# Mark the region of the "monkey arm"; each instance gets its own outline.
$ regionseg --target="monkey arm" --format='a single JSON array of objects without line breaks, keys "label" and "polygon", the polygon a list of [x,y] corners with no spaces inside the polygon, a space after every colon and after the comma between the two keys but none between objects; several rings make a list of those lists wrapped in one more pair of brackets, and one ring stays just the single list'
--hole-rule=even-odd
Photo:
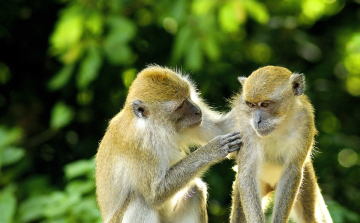
[{"label": "monkey arm", "polygon": [[241,140],[238,132],[223,136],[219,136],[210,141],[209,143],[190,154],[172,166],[161,180],[157,181],[153,181],[151,188],[150,196],[146,198],[149,203],[156,206],[161,205],[167,200],[187,185],[193,179],[204,171],[213,164],[225,158],[227,154],[236,150],[240,149],[242,141]]},{"label": "monkey arm", "polygon": [[214,111],[204,105],[202,105],[203,119],[202,123],[200,127],[188,132],[191,134],[192,138],[199,142],[197,144],[204,145],[209,141],[217,136],[230,133],[238,130],[235,119],[234,111],[230,111],[229,113],[225,114],[220,114]]},{"label": "monkey arm", "polygon": [[284,167],[283,173],[277,186],[276,191],[274,209],[273,217],[272,222],[280,223],[283,222],[285,223],[288,222],[291,210],[294,204],[295,199],[297,195],[302,179],[303,172],[302,171],[302,164],[290,164]]},{"label": "monkey arm", "polygon": [[237,174],[238,189],[240,192],[240,196],[241,202],[246,219],[248,223],[264,223],[265,221],[264,215],[261,206],[261,202],[259,184],[257,177],[258,168],[259,164],[258,160],[256,156],[256,152],[254,152],[254,148],[249,147],[240,151],[238,158],[238,176]]},{"label": "monkey arm", "polygon": [[151,192],[151,196],[147,198],[149,203],[155,206],[161,205],[168,199],[174,196],[177,192],[183,188],[193,179],[204,171],[211,165],[207,160],[202,159],[204,155],[197,151],[195,151],[171,167],[160,181],[161,182],[154,182],[155,185],[152,186]]}]

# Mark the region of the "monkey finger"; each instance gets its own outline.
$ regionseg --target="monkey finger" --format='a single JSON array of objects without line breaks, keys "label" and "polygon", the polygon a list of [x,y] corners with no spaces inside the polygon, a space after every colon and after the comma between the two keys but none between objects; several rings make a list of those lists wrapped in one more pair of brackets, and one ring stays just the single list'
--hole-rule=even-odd
[{"label": "monkey finger", "polygon": [[243,146],[239,145],[238,146],[230,147],[232,148],[228,147],[230,148],[226,151],[229,153],[242,149],[240,148]]},{"label": "monkey finger", "polygon": [[225,144],[236,140],[241,139],[240,134],[238,133],[234,134],[232,134],[228,136],[224,139],[224,142]]},{"label": "monkey finger", "polygon": [[240,131],[235,131],[226,135],[227,136],[233,136],[241,134],[240,133]]},{"label": "monkey finger", "polygon": [[240,131],[237,131],[223,135],[223,138],[226,138],[240,134]]},{"label": "monkey finger", "polygon": [[230,147],[232,147],[238,145],[242,145],[242,139],[237,139],[235,140],[226,144]]}]

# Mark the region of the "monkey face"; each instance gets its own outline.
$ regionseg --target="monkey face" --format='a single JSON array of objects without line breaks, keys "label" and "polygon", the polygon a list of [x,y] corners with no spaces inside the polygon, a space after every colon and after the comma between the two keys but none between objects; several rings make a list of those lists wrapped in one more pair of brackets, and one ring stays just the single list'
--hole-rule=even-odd
[{"label": "monkey face", "polygon": [[258,136],[263,137],[267,136],[268,135],[275,130],[278,125],[280,120],[276,117],[275,113],[276,109],[276,105],[275,102],[271,101],[267,101],[255,103],[247,101],[244,101],[246,105],[248,108],[248,113],[250,116],[249,120],[251,125],[255,131]]},{"label": "monkey face", "polygon": [[140,119],[147,120],[152,120],[153,124],[162,125],[172,126],[178,131],[180,131],[189,128],[194,128],[199,127],[202,122],[202,112],[198,105],[196,105],[190,98],[187,98],[174,101],[169,101],[153,103],[146,103],[140,100],[138,100],[132,103],[132,109],[135,116]]},{"label": "monkey face", "polygon": [[273,66],[267,66],[254,71],[248,78],[244,77],[239,77],[238,79],[243,88],[240,106],[247,115],[250,122],[250,124],[257,134],[258,136],[263,137],[272,133],[285,118],[287,113],[293,110],[291,107],[296,105],[296,96],[299,96],[303,94],[305,87],[305,82],[303,74],[293,73],[285,68]]},{"label": "monkey face", "polygon": [[172,114],[176,129],[179,130],[190,128],[194,128],[200,126],[200,125],[202,121],[202,112],[198,105],[195,104],[190,98],[186,98],[185,100],[180,101],[180,102],[176,107]]}]

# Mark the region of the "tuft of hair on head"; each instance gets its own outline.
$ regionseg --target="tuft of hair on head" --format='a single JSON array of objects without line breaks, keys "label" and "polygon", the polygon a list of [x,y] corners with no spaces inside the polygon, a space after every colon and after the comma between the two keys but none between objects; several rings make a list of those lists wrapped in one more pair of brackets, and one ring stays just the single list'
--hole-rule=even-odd
[{"label": "tuft of hair on head", "polygon": [[162,67],[157,65],[153,65],[146,68],[139,72],[136,78],[130,87],[128,97],[134,100],[141,100],[146,103],[158,102],[170,100],[176,100],[190,96],[190,90],[189,83],[179,74],[168,68]]}]

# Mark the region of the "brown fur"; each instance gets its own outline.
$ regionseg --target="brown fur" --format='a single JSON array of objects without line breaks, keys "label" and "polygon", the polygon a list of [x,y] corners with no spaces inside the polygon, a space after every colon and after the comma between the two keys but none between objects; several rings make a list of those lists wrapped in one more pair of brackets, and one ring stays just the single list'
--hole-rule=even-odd
[{"label": "brown fur", "polygon": [[283,86],[288,80],[292,73],[292,72],[285,68],[281,67],[270,66],[266,66],[255,71],[249,76],[243,87],[244,91],[244,100],[253,102],[255,103],[265,101],[269,99],[268,97],[271,93],[276,91],[279,86]]},{"label": "brown fur", "polygon": [[[167,68],[161,68],[157,66],[147,68],[140,72],[137,77],[134,81],[129,90],[128,98],[127,102],[135,100],[141,98],[145,101],[149,102],[154,101],[158,102],[159,101],[178,100],[189,96],[190,92],[189,84],[177,75],[171,70]],[[148,90],[151,89],[151,91]]]}]

